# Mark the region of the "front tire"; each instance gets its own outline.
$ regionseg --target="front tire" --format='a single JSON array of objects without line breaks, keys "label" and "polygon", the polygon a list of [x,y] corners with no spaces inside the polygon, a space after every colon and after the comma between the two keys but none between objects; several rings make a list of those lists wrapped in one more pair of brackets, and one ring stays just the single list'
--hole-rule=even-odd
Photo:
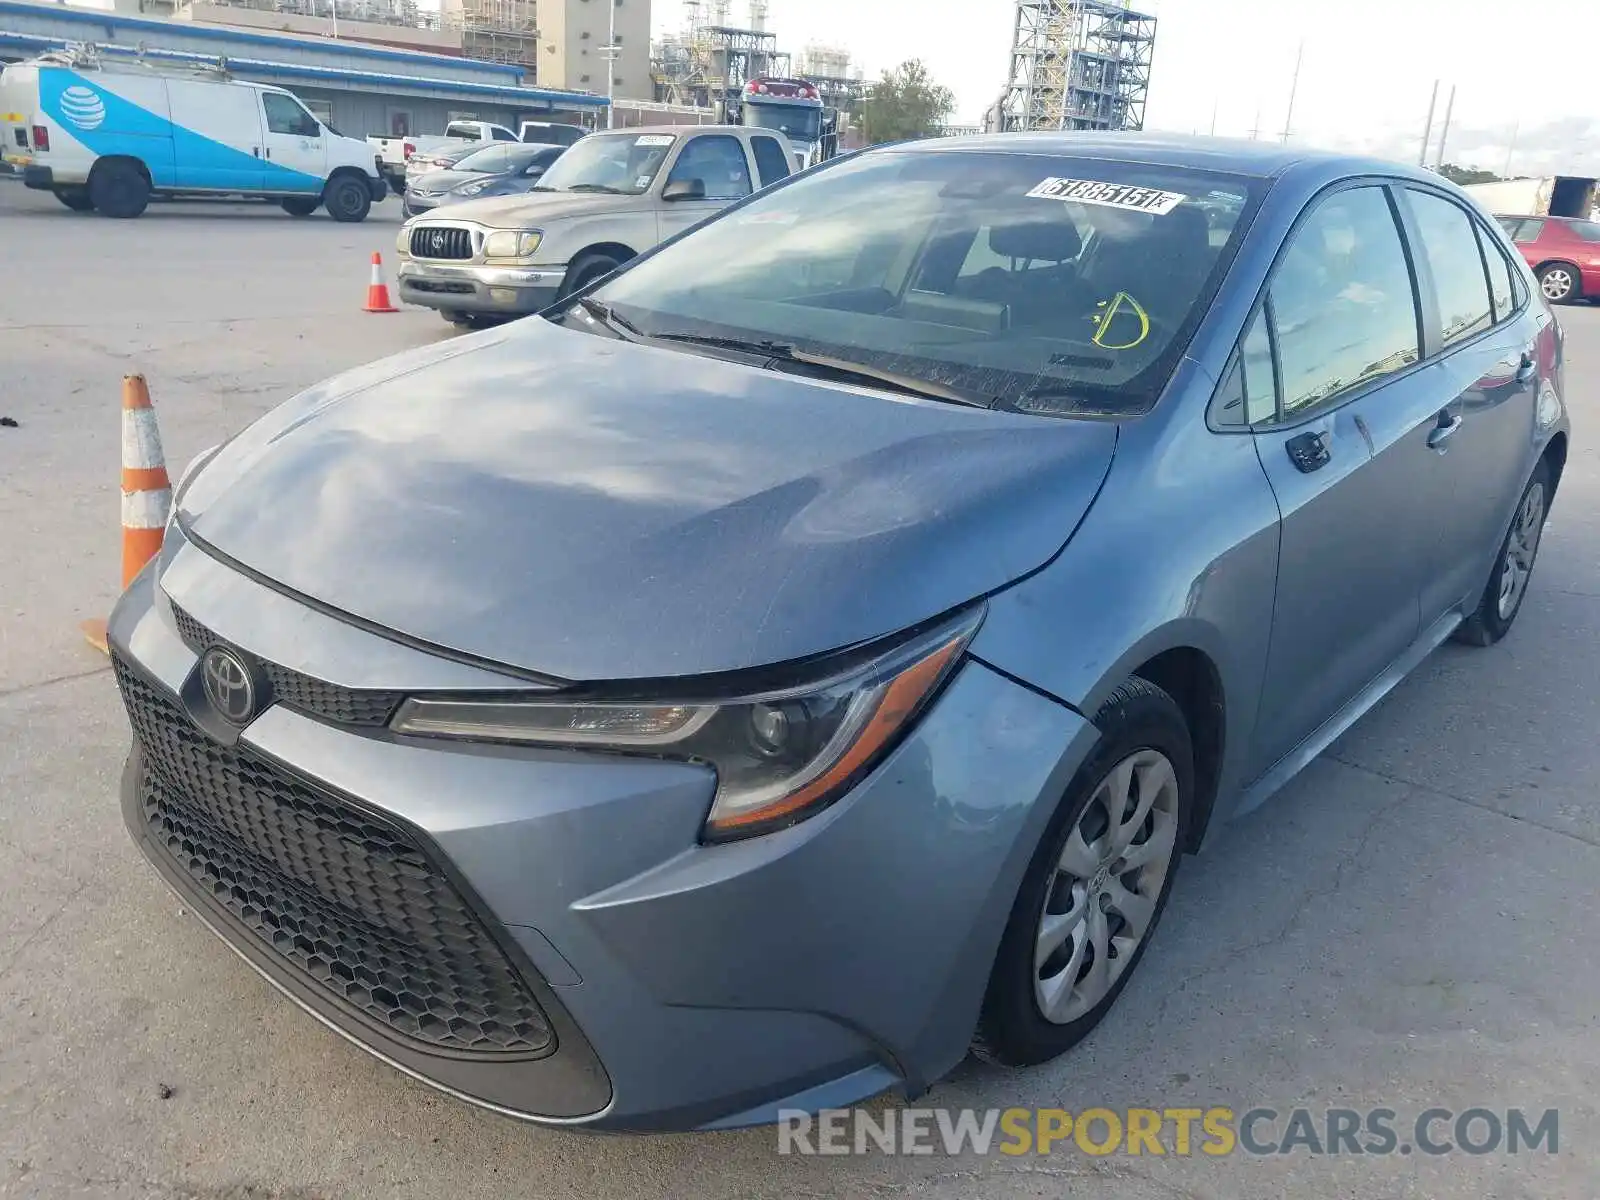
[{"label": "front tire", "polygon": [[592,252],[581,255],[570,264],[557,299],[562,300],[615,270],[622,264],[619,260],[607,254]]},{"label": "front tire", "polygon": [[1577,268],[1568,263],[1551,263],[1540,268],[1537,275],[1541,290],[1546,299],[1552,303],[1567,303],[1579,299],[1581,295],[1580,275]]},{"label": "front tire", "polygon": [[350,223],[362,222],[369,213],[372,203],[370,190],[363,181],[359,181],[348,175],[334,177],[325,187],[322,199],[330,216],[336,221]]},{"label": "front tire", "polygon": [[53,194],[63,205],[76,212],[84,212],[93,211],[94,204],[86,188],[59,188],[54,190]]},{"label": "front tire", "polygon": [[1165,691],[1142,679],[1133,677],[1113,692],[1094,719],[1101,739],[1070,784],[1025,874],[994,963],[972,1049],[980,1058],[1002,1066],[1029,1066],[1055,1058],[1082,1040],[1106,1015],[1133,974],[1164,910],[1187,838],[1194,786],[1192,741],[1180,708]]},{"label": "front tire", "polygon": [[1473,646],[1486,647],[1499,642],[1509,631],[1522,607],[1536,560],[1548,511],[1552,479],[1548,463],[1541,458],[1524,489],[1510,526],[1500,546],[1494,569],[1476,610],[1455,630],[1455,639]]},{"label": "front tire", "polygon": [[93,209],[107,217],[117,219],[129,219],[138,217],[146,210],[151,192],[149,179],[137,165],[127,160],[115,160],[98,163],[90,174],[88,193]]},{"label": "front tire", "polygon": [[322,201],[316,197],[302,198],[284,198],[280,203],[283,210],[292,217],[303,218],[313,214]]}]

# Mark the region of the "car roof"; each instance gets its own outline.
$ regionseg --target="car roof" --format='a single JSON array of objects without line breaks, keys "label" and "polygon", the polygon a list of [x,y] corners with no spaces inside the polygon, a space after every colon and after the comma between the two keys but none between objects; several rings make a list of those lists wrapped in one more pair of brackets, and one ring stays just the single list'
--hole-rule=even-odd
[{"label": "car roof", "polygon": [[917,152],[1011,152],[1094,158],[1168,166],[1190,167],[1265,178],[1275,176],[1294,166],[1310,163],[1330,173],[1357,174],[1379,173],[1439,183],[1442,177],[1411,165],[1368,157],[1253,140],[1133,132],[1047,131],[1016,133],[995,133],[930,139],[896,145],[895,149]]},{"label": "car roof", "polygon": [[745,127],[730,125],[685,125],[660,124],[655,125],[619,127],[597,130],[589,136],[604,134],[680,134],[706,132],[733,133],[745,132]]}]

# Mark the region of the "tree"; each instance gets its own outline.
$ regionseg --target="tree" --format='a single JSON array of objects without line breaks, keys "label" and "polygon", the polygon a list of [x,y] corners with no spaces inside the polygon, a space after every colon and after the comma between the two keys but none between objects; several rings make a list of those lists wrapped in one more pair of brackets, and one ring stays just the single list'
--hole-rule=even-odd
[{"label": "tree", "polygon": [[1501,177],[1490,171],[1463,167],[1446,163],[1437,169],[1438,173],[1455,184],[1463,186],[1467,185],[1499,181]]},{"label": "tree", "polygon": [[874,84],[862,107],[862,126],[866,142],[871,145],[935,135],[954,108],[954,97],[951,91],[933,81],[925,65],[920,60],[910,60],[890,71],[885,71],[880,81]]}]

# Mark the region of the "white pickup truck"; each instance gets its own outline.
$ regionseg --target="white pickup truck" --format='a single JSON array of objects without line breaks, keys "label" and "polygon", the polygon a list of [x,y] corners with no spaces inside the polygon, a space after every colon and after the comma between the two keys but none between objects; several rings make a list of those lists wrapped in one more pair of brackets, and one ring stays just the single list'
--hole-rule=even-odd
[{"label": "white pickup truck", "polygon": [[489,141],[518,142],[520,138],[516,132],[496,123],[473,120],[459,120],[448,123],[443,135],[411,135],[388,137],[368,136],[367,141],[376,153],[380,172],[396,194],[403,195],[406,184],[407,166],[415,156],[431,151]]}]

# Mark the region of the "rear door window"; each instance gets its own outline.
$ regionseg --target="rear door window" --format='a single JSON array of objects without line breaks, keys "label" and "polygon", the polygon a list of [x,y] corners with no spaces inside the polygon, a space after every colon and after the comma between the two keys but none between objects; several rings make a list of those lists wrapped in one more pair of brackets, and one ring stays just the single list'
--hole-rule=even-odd
[{"label": "rear door window", "polygon": [[1489,273],[1490,290],[1495,322],[1504,321],[1519,306],[1512,265],[1497,240],[1492,237],[1487,229],[1480,228],[1478,231]]},{"label": "rear door window", "polygon": [[786,177],[791,173],[789,156],[775,138],[763,135],[758,135],[753,137],[751,142],[762,186],[768,186]]},{"label": "rear door window", "polygon": [[1444,346],[1449,346],[1489,328],[1494,319],[1485,265],[1471,216],[1457,204],[1439,195],[1407,188],[1407,196],[1420,236],[1422,250],[1433,276]]},{"label": "rear door window", "polygon": [[1330,406],[1355,389],[1417,363],[1420,343],[1413,282],[1386,189],[1375,185],[1345,189],[1319,201],[1292,236],[1274,272],[1269,291],[1277,337],[1283,418],[1292,422]]}]

